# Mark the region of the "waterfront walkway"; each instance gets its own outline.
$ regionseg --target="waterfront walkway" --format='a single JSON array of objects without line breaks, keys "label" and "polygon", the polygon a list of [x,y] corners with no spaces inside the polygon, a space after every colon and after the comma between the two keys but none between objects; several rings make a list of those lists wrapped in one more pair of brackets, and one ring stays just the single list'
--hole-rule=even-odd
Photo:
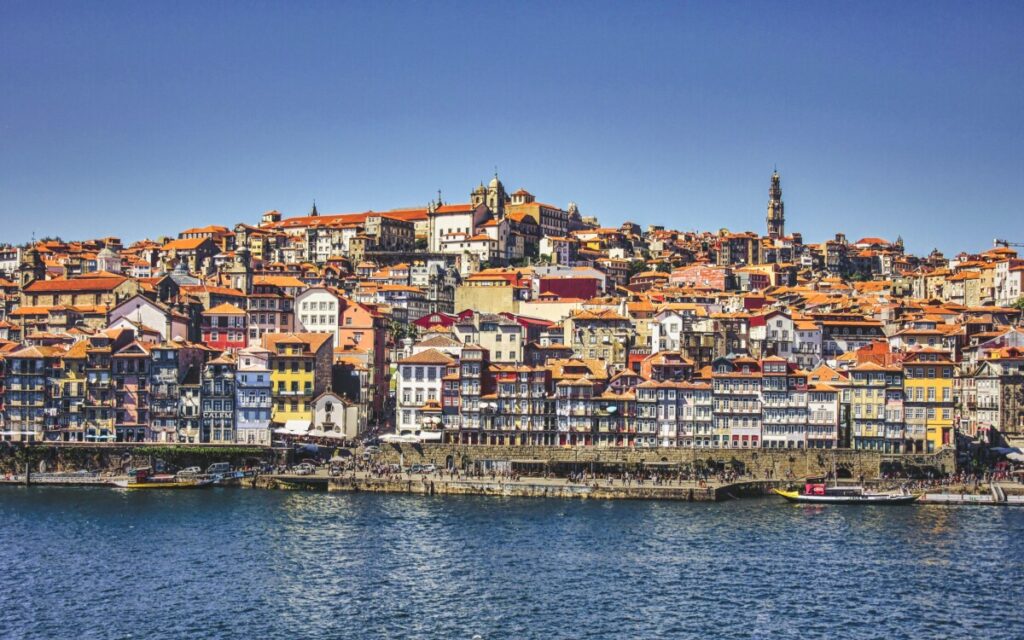
[{"label": "waterfront walkway", "polygon": [[719,501],[743,496],[767,494],[772,487],[782,485],[784,481],[750,480],[739,480],[731,482],[664,479],[656,481],[649,479],[588,478],[580,481],[572,481],[566,478],[492,475],[476,476],[454,475],[446,473],[410,474],[401,473],[379,474],[365,471],[347,472],[338,476],[329,476],[324,470],[312,475],[271,474],[256,479],[255,486],[267,488],[319,488],[334,492],[362,492],[403,493],[427,495],[486,495],[515,497],[548,497],[614,499],[646,499],[692,501]]}]

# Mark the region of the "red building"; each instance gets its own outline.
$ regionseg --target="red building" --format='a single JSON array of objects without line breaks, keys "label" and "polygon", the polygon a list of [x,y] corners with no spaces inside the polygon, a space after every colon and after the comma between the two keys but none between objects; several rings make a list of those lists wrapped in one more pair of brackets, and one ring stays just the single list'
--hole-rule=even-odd
[{"label": "red building", "polygon": [[437,326],[448,328],[452,327],[460,318],[460,316],[441,312],[435,312],[423,316],[413,322],[413,324],[420,328],[425,330]]},{"label": "red building", "polygon": [[577,277],[545,276],[540,278],[538,293],[542,294],[549,293],[554,294],[561,298],[572,298],[586,300],[598,296],[601,292],[601,284],[599,279],[594,277]]},{"label": "red building", "polygon": [[247,344],[246,335],[246,311],[230,303],[223,303],[207,310],[202,313],[202,342],[212,348],[221,350],[245,348]]}]

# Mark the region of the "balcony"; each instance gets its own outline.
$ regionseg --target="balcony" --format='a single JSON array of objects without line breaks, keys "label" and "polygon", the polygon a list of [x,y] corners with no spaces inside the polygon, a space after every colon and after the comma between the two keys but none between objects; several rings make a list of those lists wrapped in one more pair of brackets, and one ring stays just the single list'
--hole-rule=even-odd
[{"label": "balcony", "polygon": [[40,408],[44,406],[45,402],[41,400],[8,399],[6,403],[6,407],[13,407]]}]

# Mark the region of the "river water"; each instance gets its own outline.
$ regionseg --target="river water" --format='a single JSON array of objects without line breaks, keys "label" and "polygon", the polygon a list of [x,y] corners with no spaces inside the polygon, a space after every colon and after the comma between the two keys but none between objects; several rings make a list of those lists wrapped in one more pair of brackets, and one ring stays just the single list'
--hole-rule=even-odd
[{"label": "river water", "polygon": [[201,491],[129,492],[94,488],[0,487],[0,638],[486,638],[1023,638],[1024,625],[1019,616],[1024,594],[1024,510],[984,507],[805,507],[765,498],[716,504],[331,494],[227,489]]}]

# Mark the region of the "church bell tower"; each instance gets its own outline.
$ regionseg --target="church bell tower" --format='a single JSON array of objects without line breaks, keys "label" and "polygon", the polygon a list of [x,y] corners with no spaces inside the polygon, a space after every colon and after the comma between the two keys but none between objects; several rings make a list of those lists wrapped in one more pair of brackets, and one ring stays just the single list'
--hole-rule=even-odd
[{"label": "church bell tower", "polygon": [[780,182],[780,176],[776,169],[771,176],[771,183],[769,191],[769,201],[767,209],[767,228],[768,236],[772,238],[780,238],[785,236],[784,204],[782,198],[782,192]]}]

